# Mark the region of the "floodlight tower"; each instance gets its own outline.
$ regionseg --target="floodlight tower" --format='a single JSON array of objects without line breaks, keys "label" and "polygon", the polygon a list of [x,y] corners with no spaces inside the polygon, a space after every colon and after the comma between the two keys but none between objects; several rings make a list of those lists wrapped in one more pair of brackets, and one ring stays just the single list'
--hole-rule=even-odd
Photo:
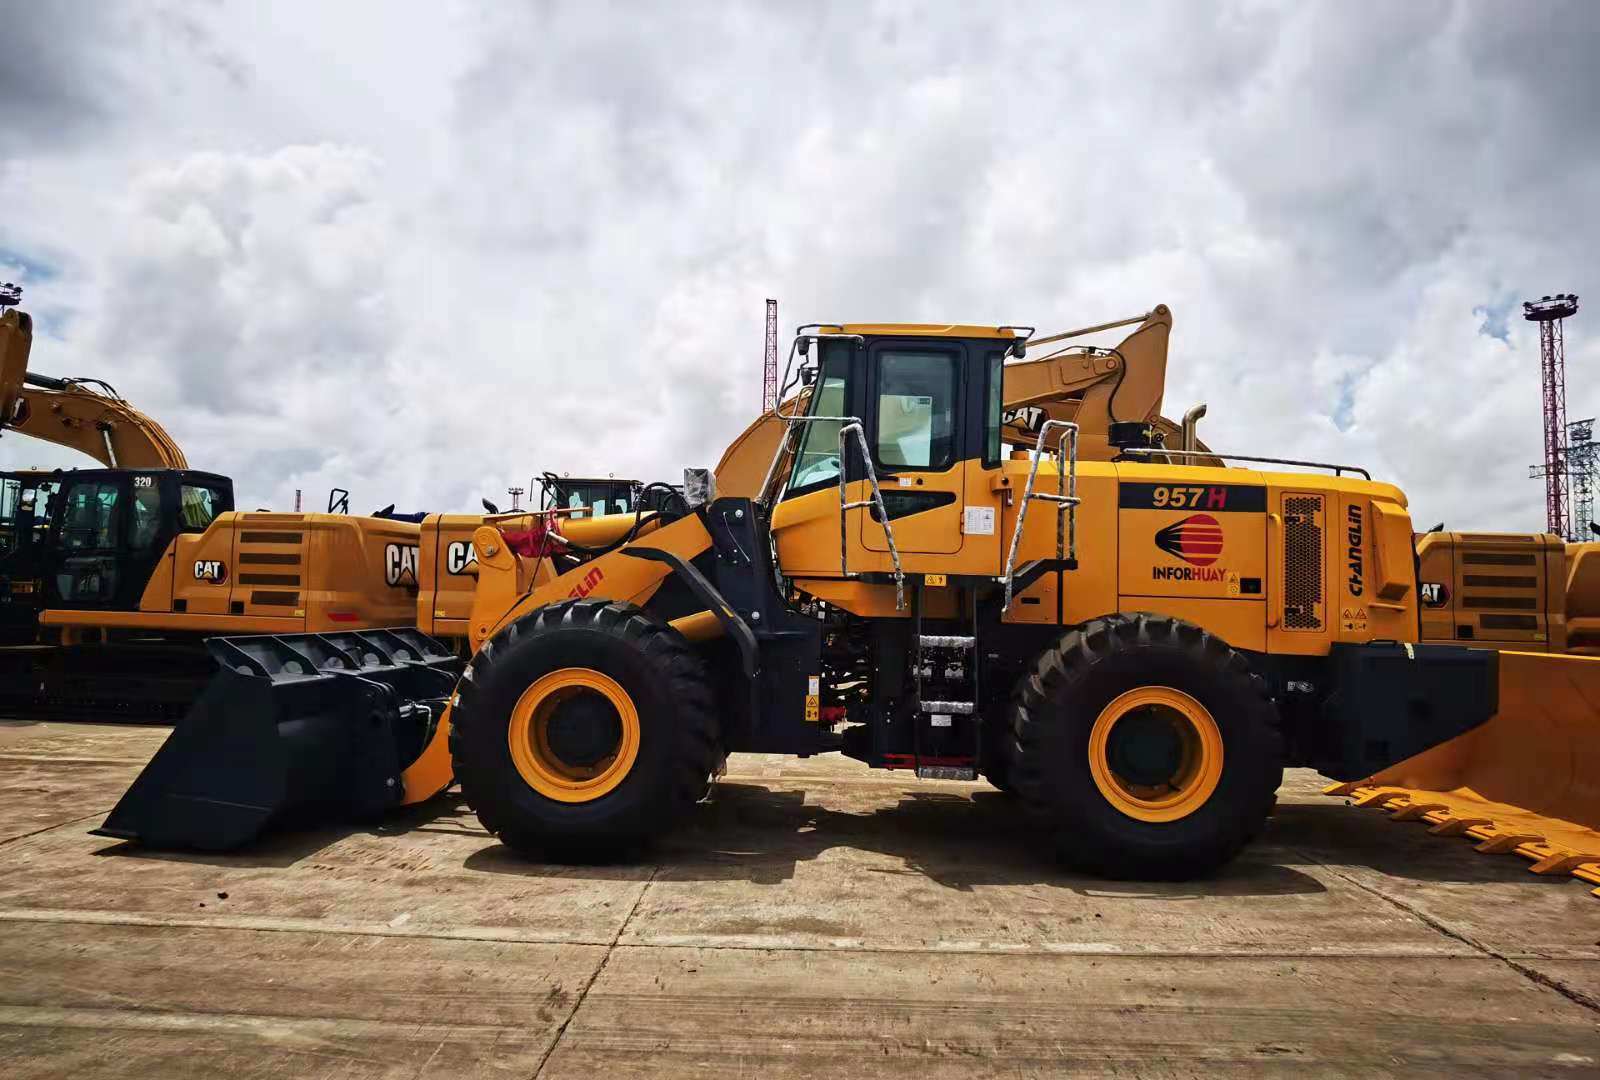
[{"label": "floodlight tower", "polygon": [[766,299],[766,308],[763,396],[763,412],[772,412],[777,405],[778,385],[778,326],[777,303],[776,299]]},{"label": "floodlight tower", "polygon": [[1547,531],[1571,539],[1571,518],[1568,486],[1566,438],[1567,434],[1563,320],[1578,312],[1578,297],[1574,294],[1557,294],[1524,304],[1524,319],[1539,324],[1543,389],[1544,463],[1530,468],[1530,477],[1544,477],[1546,486]]},{"label": "floodlight tower", "polygon": [[1572,506],[1571,533],[1567,538],[1574,541],[1593,539],[1589,534],[1594,525],[1594,498],[1598,471],[1600,471],[1600,444],[1594,440],[1595,417],[1569,422],[1567,426],[1567,463],[1570,477]]}]

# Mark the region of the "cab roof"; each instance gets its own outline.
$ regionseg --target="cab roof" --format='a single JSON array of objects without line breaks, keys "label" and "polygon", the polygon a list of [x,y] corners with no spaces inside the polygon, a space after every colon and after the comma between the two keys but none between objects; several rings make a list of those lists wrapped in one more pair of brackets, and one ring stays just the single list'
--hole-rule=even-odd
[{"label": "cab roof", "polygon": [[916,336],[966,338],[1012,339],[1021,335],[1016,332],[1020,328],[971,325],[967,324],[840,324],[834,327],[823,327],[824,330],[832,329],[840,333],[868,336]]}]

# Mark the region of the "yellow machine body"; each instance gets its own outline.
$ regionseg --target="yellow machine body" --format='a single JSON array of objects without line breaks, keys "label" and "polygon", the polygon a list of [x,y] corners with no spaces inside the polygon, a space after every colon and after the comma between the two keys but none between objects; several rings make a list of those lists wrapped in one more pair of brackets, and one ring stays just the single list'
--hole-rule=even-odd
[{"label": "yellow machine body", "polygon": [[135,611],[47,610],[40,616],[41,625],[68,628],[113,627],[216,634],[303,633],[411,625],[417,608],[419,526],[413,523],[347,515],[232,512],[221,514],[202,532],[177,536],[162,555]]}]

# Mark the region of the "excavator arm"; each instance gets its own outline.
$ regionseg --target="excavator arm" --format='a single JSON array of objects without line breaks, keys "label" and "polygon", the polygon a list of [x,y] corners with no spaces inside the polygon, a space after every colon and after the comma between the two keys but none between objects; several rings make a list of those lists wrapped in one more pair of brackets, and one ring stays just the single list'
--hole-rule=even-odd
[{"label": "excavator arm", "polygon": [[1172,317],[1166,305],[1158,305],[1142,317],[1069,331],[1030,343],[1032,349],[1137,322],[1137,327],[1113,349],[1068,345],[1040,357],[1006,366],[1004,381],[1004,404],[1007,422],[1006,440],[1017,444],[1032,444],[1044,419],[1072,421],[1079,424],[1079,455],[1096,460],[1116,456],[1108,441],[1111,425],[1117,422],[1156,423],[1160,418]]},{"label": "excavator arm", "polygon": [[24,312],[10,309],[0,316],[0,431],[10,430],[81,452],[112,468],[187,468],[186,457],[160,423],[134,408],[108,385],[95,379],[60,379],[27,371],[32,338],[31,318]]}]

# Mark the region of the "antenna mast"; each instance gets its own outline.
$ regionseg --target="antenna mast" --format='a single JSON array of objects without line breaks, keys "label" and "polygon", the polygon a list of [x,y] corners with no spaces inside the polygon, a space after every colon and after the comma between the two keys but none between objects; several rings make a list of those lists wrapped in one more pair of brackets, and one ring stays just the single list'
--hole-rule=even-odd
[{"label": "antenna mast", "polygon": [[766,299],[766,308],[763,397],[763,413],[772,412],[776,408],[778,391],[778,326],[777,303],[776,299]]}]

